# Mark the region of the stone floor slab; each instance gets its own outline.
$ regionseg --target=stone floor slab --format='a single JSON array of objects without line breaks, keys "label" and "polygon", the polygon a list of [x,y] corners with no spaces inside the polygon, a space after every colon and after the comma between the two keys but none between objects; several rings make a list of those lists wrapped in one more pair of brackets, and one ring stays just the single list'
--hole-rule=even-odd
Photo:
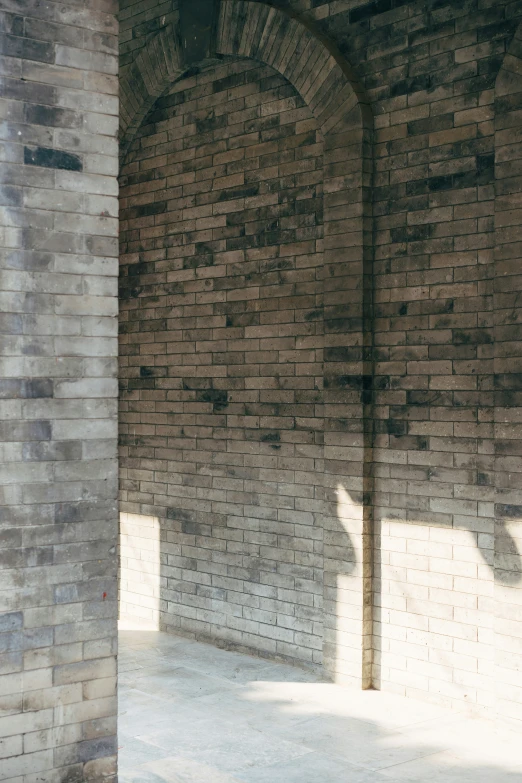
[{"label": "stone floor slab", "polygon": [[358,691],[327,683],[317,674],[157,632],[133,630],[120,633],[120,783],[493,783],[522,783],[522,745],[516,736],[497,733],[493,724],[428,704],[377,691]]}]

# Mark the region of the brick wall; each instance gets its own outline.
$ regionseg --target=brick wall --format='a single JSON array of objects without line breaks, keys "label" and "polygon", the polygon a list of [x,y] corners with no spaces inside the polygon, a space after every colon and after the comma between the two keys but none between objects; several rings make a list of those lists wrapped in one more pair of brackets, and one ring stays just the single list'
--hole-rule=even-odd
[{"label": "brick wall", "polygon": [[[129,513],[122,525],[122,613],[160,620],[161,626],[310,662],[320,662],[322,646],[322,524],[318,513],[321,499],[323,423],[320,406],[322,382],[322,137],[310,112],[289,82],[268,67],[244,60],[207,69],[197,76],[179,81],[149,115],[122,171],[121,344],[122,415],[122,510]],[[150,596],[150,556],[143,562],[134,554],[148,517],[159,519],[161,544],[156,556],[160,579]]]},{"label": "brick wall", "polygon": [[[347,558],[342,509],[361,505],[373,539],[373,554],[363,551],[362,559],[373,572],[373,609],[367,605],[363,585],[364,618],[373,614],[372,676],[375,686],[453,706],[521,719],[521,704],[516,661],[519,650],[519,597],[521,577],[517,446],[518,350],[516,279],[518,259],[519,75],[519,39],[514,37],[522,13],[519,3],[485,0],[362,3],[358,0],[319,3],[303,0],[281,4],[315,24],[354,69],[373,112],[373,223],[372,312],[372,339],[365,342],[365,369],[355,384],[353,340],[341,331],[325,353],[326,398],[335,417],[335,435],[325,423],[330,455],[360,454],[362,482],[352,464],[348,471],[353,483],[342,484],[337,508],[330,498],[322,520],[334,563],[336,543],[341,546],[335,570],[323,576],[333,591],[324,590],[337,621],[336,633],[324,636],[325,650],[354,633],[359,615],[338,604],[340,568]],[[365,433],[372,445],[360,451],[360,414],[353,406],[357,395],[364,406]],[[332,458],[333,475],[347,476],[346,466]],[[278,43],[283,53],[295,39],[282,33]],[[338,282],[328,280],[322,287],[331,294]],[[336,481],[330,475],[324,488],[333,489]],[[343,291],[337,301],[355,299]],[[337,256],[350,257],[346,244]],[[244,17],[236,13],[239,28]]]},{"label": "brick wall", "polygon": [[[374,118],[374,442],[374,682],[376,686],[458,707],[467,702],[473,710],[507,709],[498,700],[496,651],[506,631],[495,618],[507,614],[497,603],[506,601],[504,582],[517,584],[520,579],[519,547],[506,526],[494,520],[495,483],[507,480],[495,472],[494,389],[494,210],[495,188],[494,148],[495,80],[521,15],[517,3],[470,2],[441,2],[364,4],[357,2],[323,4],[307,11],[336,42],[357,71],[372,103]],[[511,552],[509,563],[497,550]],[[506,633],[516,635],[514,625]]]},{"label": "brick wall", "polygon": [[0,14],[0,103],[2,147],[0,167],[0,325],[1,339],[0,384],[0,780],[19,783],[116,780],[116,701],[115,697],[117,481],[116,447],[117,259],[117,25],[111,0],[34,3],[30,0],[2,3]]}]

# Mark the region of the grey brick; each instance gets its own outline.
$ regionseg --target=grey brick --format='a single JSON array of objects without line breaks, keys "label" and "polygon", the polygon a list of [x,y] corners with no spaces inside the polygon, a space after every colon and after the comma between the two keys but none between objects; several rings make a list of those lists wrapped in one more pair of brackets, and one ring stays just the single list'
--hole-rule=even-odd
[{"label": "grey brick", "polygon": [[[94,0],[82,8],[73,0],[62,5],[7,1],[7,14],[0,13],[2,93],[2,138],[4,150],[0,203],[5,207],[1,233],[0,328],[3,338],[0,362],[0,432],[2,465],[0,479],[0,576],[3,613],[0,617],[0,669],[7,677],[24,669],[24,691],[3,698],[0,722],[0,755],[4,756],[4,740],[11,749],[0,765],[0,779],[84,780],[90,759],[114,776],[105,760],[113,764],[115,747],[85,743],[73,709],[84,699],[81,682],[51,688],[52,669],[88,659],[93,681],[103,676],[103,661],[92,662],[92,649],[69,641],[64,628],[77,621],[83,637],[109,638],[107,659],[114,670],[116,623],[115,611],[116,573],[107,558],[116,558],[116,494],[115,465],[102,458],[115,455],[116,371],[111,328],[117,313],[116,288],[106,282],[117,275],[117,211],[114,197],[117,193],[116,84],[115,7],[104,0]],[[74,435],[75,420],[87,420],[85,435],[101,433],[100,455],[84,444],[81,434]],[[93,576],[82,561],[91,557],[101,558],[104,581]],[[88,188],[113,194],[112,201],[85,197]],[[100,612],[94,606],[103,590],[113,597]],[[100,164],[99,155],[107,165],[102,177],[89,173]],[[68,504],[86,513],[74,518],[63,510]],[[81,624],[84,603],[94,624]],[[101,710],[115,715],[116,704],[107,702]],[[101,365],[84,363],[93,355]],[[104,379],[97,387],[92,372]],[[41,736],[52,728],[52,738]]]}]

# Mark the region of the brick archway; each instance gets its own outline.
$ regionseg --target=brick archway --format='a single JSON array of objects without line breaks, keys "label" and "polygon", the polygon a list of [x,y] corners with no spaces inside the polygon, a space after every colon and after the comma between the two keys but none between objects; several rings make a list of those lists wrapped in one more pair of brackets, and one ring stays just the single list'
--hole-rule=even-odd
[{"label": "brick archway", "polygon": [[123,159],[141,123],[157,99],[183,72],[182,51],[174,29],[170,25],[161,29],[159,33],[150,39],[146,47],[141,50],[132,64],[120,81],[120,114],[119,131],[120,159]]},{"label": "brick archway", "polygon": [[[242,56],[258,60],[269,65],[284,76],[296,89],[311,108],[324,133],[346,130],[370,132],[373,124],[370,105],[354,73],[346,62],[322,36],[308,25],[289,14],[266,4],[249,0],[222,0],[213,48],[215,54]],[[176,30],[169,24],[152,37],[120,80],[120,149],[122,156],[126,153],[139,126],[154,103],[187,69],[181,44]]]},{"label": "brick archway", "polygon": [[[325,667],[338,679],[368,688],[371,682],[371,589],[372,543],[369,476],[367,465],[371,462],[369,428],[365,426],[371,375],[371,264],[372,260],[371,185],[371,109],[349,66],[315,31],[293,16],[262,3],[239,0],[222,0],[212,50],[216,55],[248,58],[270,66],[292,85],[310,109],[324,138],[323,178],[324,190],[324,447],[325,623],[324,648]],[[186,73],[181,46],[173,29],[165,28],[146,45],[121,81],[121,143],[124,154],[141,123],[157,98]],[[339,528],[346,532],[348,543],[343,552],[339,544]],[[339,502],[339,486],[344,494],[350,502]],[[340,574],[346,583],[339,589]]]}]

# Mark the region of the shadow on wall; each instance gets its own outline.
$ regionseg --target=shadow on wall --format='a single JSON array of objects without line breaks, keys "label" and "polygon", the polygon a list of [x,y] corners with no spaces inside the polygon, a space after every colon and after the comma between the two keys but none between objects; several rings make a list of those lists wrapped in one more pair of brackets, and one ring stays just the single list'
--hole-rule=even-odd
[{"label": "shadow on wall", "polygon": [[[464,522],[453,523],[453,530],[468,530],[484,563],[493,571],[497,581],[509,585],[518,584],[522,579],[522,558],[516,540],[511,534],[508,527],[510,521],[505,519],[509,511],[504,510],[502,519],[496,519],[494,525],[494,536],[478,533]],[[342,574],[350,575],[355,571],[357,563],[357,554],[352,542],[353,534],[351,530],[350,521],[358,516],[356,510],[360,505],[340,482],[337,487],[337,517],[340,523],[340,532],[346,537],[343,545],[348,557]],[[428,527],[447,527],[432,521],[427,525],[423,522],[391,518],[390,521],[399,521],[413,525],[418,524]],[[499,562],[495,563],[495,542],[492,538],[496,539]],[[517,516],[512,519],[513,524],[520,524],[521,519]],[[507,510],[514,509],[510,505]]]},{"label": "shadow on wall", "polygon": [[[517,542],[506,525],[491,518],[454,516],[452,525],[437,524],[434,514],[429,522],[379,513],[372,524],[373,541],[366,546],[362,541],[363,510],[360,493],[350,491],[340,482],[336,489],[336,520],[328,519],[331,537],[337,540],[335,569],[335,590],[330,607],[332,625],[330,639],[325,627],[325,662],[335,681],[349,684],[351,676],[357,676],[357,666],[361,667],[363,687],[380,687],[382,680],[382,652],[388,643],[400,650],[400,641],[382,641],[387,635],[386,626],[411,627],[413,644],[430,645],[425,639],[414,638],[417,630],[431,634],[438,620],[446,616],[444,603],[452,600],[443,592],[474,593],[482,596],[491,595],[486,584],[495,582],[511,587],[521,581],[522,561]],[[458,656],[441,651],[430,654],[430,662],[436,671],[437,662],[448,670],[458,667]],[[492,630],[493,616],[480,620],[477,615],[477,635]],[[328,609],[328,541],[325,530],[325,598]],[[449,583],[439,592],[428,587],[439,576]],[[442,602],[439,613],[434,611],[432,624],[428,619],[432,610],[426,607],[425,602]],[[457,596],[456,606],[470,606],[465,595]],[[362,558],[371,558],[370,570],[362,572]],[[411,615],[421,614],[418,628],[411,624]],[[371,675],[364,665],[369,656],[373,661]],[[365,584],[364,573],[371,573],[371,579]],[[464,622],[473,624],[472,613]],[[388,650],[387,661],[395,659]],[[458,620],[451,612],[447,619]],[[364,638],[370,629],[372,638]],[[462,697],[473,699],[469,692]],[[473,689],[463,687],[463,693]]]},{"label": "shadow on wall", "polygon": [[344,575],[349,576],[353,574],[357,566],[357,553],[353,542],[353,538],[356,533],[353,529],[353,521],[358,522],[362,517],[362,509],[361,504],[356,502],[348,490],[346,490],[342,483],[338,483],[336,491],[337,503],[337,518],[340,524],[340,532],[343,538],[343,545],[344,551],[347,556],[342,573],[339,573],[340,578]]},{"label": "shadow on wall", "polygon": [[183,639],[154,633],[125,633],[121,633],[120,716],[119,727],[120,757],[120,783],[190,783],[319,783],[397,783],[401,781],[432,781],[439,783],[505,783],[519,781],[522,768],[522,752],[516,738],[492,734],[490,724],[450,713],[436,706],[383,693],[349,691],[331,684],[317,681],[312,674],[224,651]]},{"label": "shadow on wall", "polygon": [[[168,523],[157,516],[123,513],[121,517],[122,551],[122,574],[120,588],[120,612],[127,622],[127,627],[154,630],[167,627],[176,633],[174,623],[178,612],[183,612],[187,618],[197,616],[202,620],[213,611],[222,611],[223,607],[217,600],[205,609],[198,607],[198,595],[182,594],[183,583],[196,585],[198,576],[197,563],[190,561],[190,548],[182,545]],[[361,559],[365,556],[360,545],[361,537],[362,504],[356,500],[357,494],[349,491],[339,482],[335,491],[335,518],[329,517],[328,529],[325,533],[325,579],[325,657],[332,672],[344,672],[355,661],[361,632],[354,633],[355,622],[363,619],[364,595],[356,581],[361,575]],[[375,538],[373,598],[373,633],[378,637],[387,620],[386,611],[383,607],[383,567],[393,567],[394,547],[387,539],[379,552],[383,530],[397,541],[404,540],[404,551],[415,552],[420,539],[413,531],[417,528],[429,529],[425,539],[429,545],[431,538],[436,548],[441,538],[436,532],[446,526],[389,517],[385,518],[381,515],[374,523],[376,534]],[[467,534],[483,561],[501,583],[510,586],[520,582],[522,566],[517,544],[505,525],[497,523],[496,537],[499,562],[494,567],[493,535],[484,533],[480,534],[462,524],[454,524],[452,529]],[[398,579],[396,595],[407,601],[416,601],[416,583]],[[379,666],[379,644],[374,641],[375,661]],[[374,685],[378,685],[381,677],[374,675]],[[462,546],[465,542],[467,537],[459,539]],[[444,665],[451,666],[451,662],[444,660]],[[215,644],[224,644],[218,639]]]},{"label": "shadow on wall", "polygon": [[[506,517],[512,512],[514,506],[509,506],[503,517],[495,520],[495,577],[497,581],[509,586],[513,586],[520,583],[522,579],[522,559],[521,554],[518,548],[517,542],[508,529],[509,521]],[[521,520],[520,516],[512,516],[512,524],[520,524]],[[490,565],[480,545],[479,539],[479,549],[486,563]]]}]

